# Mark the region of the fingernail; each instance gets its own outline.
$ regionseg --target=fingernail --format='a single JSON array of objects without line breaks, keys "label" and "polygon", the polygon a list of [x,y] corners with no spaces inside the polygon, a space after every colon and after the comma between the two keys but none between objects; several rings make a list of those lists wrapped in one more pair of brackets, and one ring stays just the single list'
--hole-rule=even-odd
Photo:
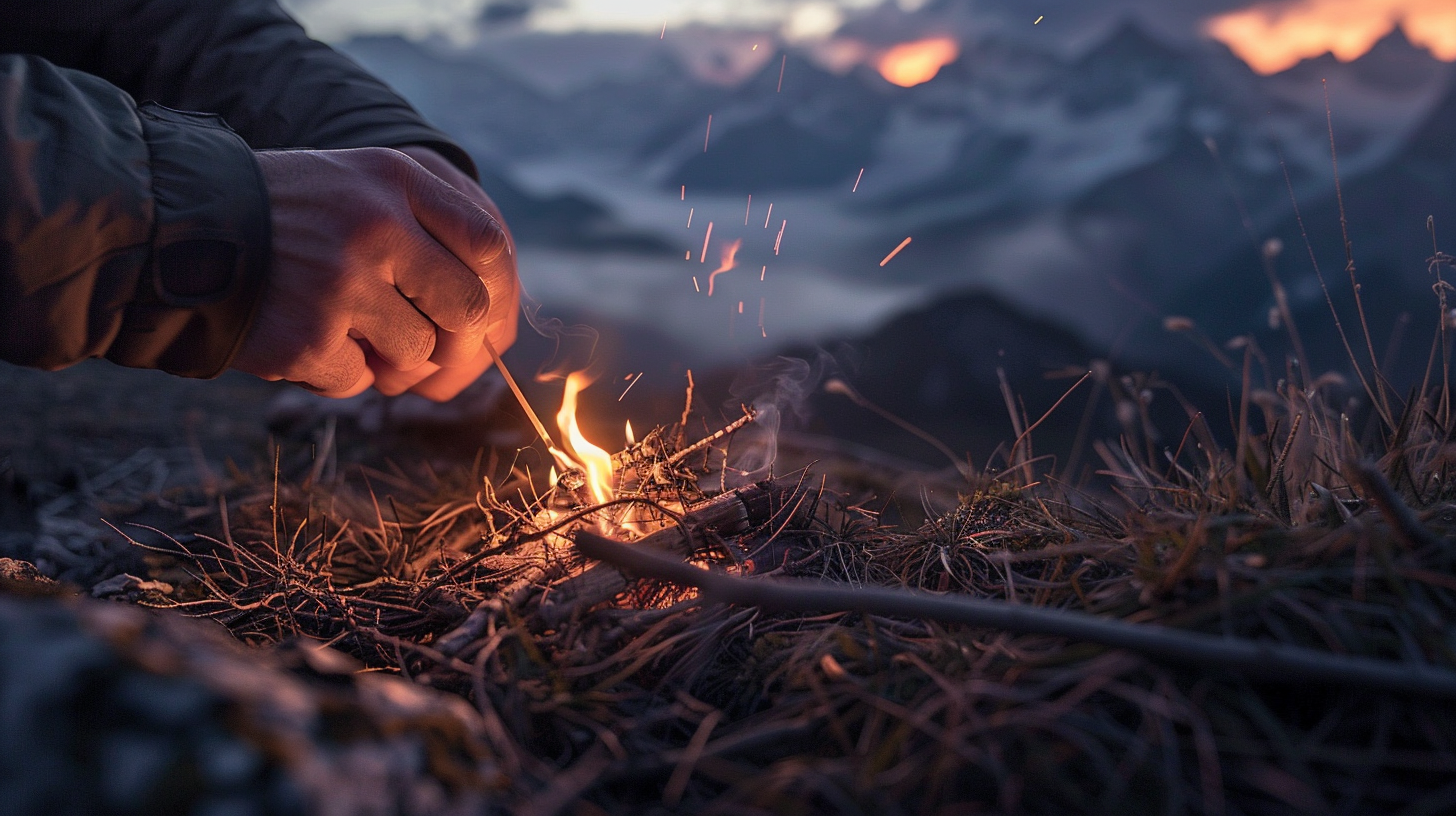
[{"label": "fingernail", "polygon": [[482,250],[480,259],[482,263],[488,263],[494,260],[503,250],[508,256],[513,253],[503,225],[489,213],[482,210],[487,219],[484,238],[488,243]]}]

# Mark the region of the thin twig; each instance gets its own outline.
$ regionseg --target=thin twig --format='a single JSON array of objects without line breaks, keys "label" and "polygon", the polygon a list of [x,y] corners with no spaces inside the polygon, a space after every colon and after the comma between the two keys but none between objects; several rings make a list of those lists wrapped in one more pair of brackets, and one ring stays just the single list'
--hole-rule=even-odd
[{"label": "thin twig", "polygon": [[755,420],[758,413],[751,407],[743,406],[744,416],[716,432],[686,447],[674,454],[667,460],[666,465],[670,467],[678,465],[691,455],[701,451],[719,440],[736,432]]}]

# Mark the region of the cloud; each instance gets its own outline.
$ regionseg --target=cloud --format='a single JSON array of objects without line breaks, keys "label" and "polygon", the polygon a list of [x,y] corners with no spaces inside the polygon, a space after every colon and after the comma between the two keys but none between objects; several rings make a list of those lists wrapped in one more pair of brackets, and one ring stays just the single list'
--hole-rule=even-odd
[{"label": "cloud", "polygon": [[824,38],[832,34],[842,26],[845,20],[844,13],[838,4],[826,0],[817,0],[796,6],[789,15],[783,27],[784,36],[791,42]]},{"label": "cloud", "polygon": [[1260,4],[1212,18],[1206,25],[1207,34],[1227,45],[1257,71],[1267,74],[1282,71],[1305,59],[1328,53],[1343,61],[1352,61],[1367,52],[1373,44],[1400,26],[1411,41],[1430,50],[1438,59],[1456,61],[1456,5],[1450,0],[1287,0]]}]

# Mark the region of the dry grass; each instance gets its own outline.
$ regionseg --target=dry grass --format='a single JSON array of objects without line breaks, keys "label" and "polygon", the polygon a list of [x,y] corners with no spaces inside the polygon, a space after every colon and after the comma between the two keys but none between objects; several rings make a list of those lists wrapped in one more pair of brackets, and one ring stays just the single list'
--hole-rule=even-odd
[{"label": "dry grass", "polygon": [[[176,551],[196,576],[180,608],[218,619],[255,644],[301,637],[332,643],[373,667],[464,696],[480,710],[498,760],[513,781],[500,810],[524,813],[1442,813],[1456,807],[1456,709],[1451,700],[1349,686],[1338,675],[1313,683],[1252,682],[1235,671],[1175,665],[1064,638],[850,613],[770,614],[752,607],[701,604],[680,587],[639,580],[617,597],[554,622],[540,614],[549,589],[587,568],[568,538],[580,502],[518,462],[494,460],[423,484],[384,472],[318,485],[304,466],[256,475],[253,495],[231,503],[224,533]],[[1233,449],[1220,448],[1202,414],[1193,413],[1179,446],[1163,449],[1130,420],[1120,441],[1097,444],[1105,487],[1085,493],[1038,471],[1028,440],[1011,447],[1004,473],[965,485],[960,505],[914,530],[890,530],[806,473],[766,522],[693,538],[696,560],[744,574],[810,578],[842,585],[917,588],[1420,665],[1456,668],[1456,586],[1450,407],[1439,387],[1405,405],[1369,442],[1357,440],[1338,380],[1246,388]],[[709,456],[663,468],[685,444],[674,426],[628,456],[635,479],[618,507],[647,508],[657,527],[700,502]],[[1355,464],[1369,460],[1384,480],[1362,481]]]},{"label": "dry grass", "polygon": [[[1443,323],[1432,345],[1427,380],[1404,401],[1352,350],[1355,392],[1337,374],[1309,379],[1302,361],[1278,371],[1249,339],[1228,346],[1243,359],[1221,357],[1242,380],[1228,446],[1192,405],[1184,428],[1156,437],[1147,408],[1148,394],[1177,391],[1152,377],[1111,377],[1105,364],[1091,368],[1096,393],[1111,395],[1122,436],[1088,446],[1102,465],[1094,482],[1072,485],[1032,451],[1033,423],[1006,393],[1017,437],[983,474],[958,473],[960,501],[914,529],[891,529],[860,507],[883,465],[793,473],[735,505],[743,493],[713,497],[718,454],[685,438],[689,416],[618,455],[618,500],[594,508],[571,477],[548,485],[539,460],[487,457],[472,469],[421,480],[397,471],[323,480],[329,451],[241,479],[212,536],[168,549],[192,573],[174,605],[221,621],[242,639],[260,644],[307,637],[353,653],[369,667],[463,696],[479,711],[497,763],[511,780],[498,809],[513,813],[781,813],[1436,814],[1456,811],[1456,696],[1418,694],[1396,682],[1354,684],[1339,668],[1296,682],[1213,660],[1170,662],[1084,640],[890,614],[768,612],[758,606],[708,603],[680,583],[624,578],[576,551],[574,529],[605,529],[618,538],[676,542],[679,558],[756,581],[791,578],[837,587],[927,591],[1181,632],[1380,661],[1449,678],[1456,665],[1456,516],[1447,332]],[[1171,319],[1170,331],[1196,331],[1190,320]],[[1449,259],[1437,252],[1431,262],[1436,278]]]}]

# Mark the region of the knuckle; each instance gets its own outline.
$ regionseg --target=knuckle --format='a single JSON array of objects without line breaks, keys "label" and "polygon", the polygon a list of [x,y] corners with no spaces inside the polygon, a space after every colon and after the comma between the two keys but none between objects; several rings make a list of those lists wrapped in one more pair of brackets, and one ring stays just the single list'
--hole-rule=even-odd
[{"label": "knuckle", "polygon": [[435,343],[435,332],[429,327],[417,327],[400,333],[394,339],[390,351],[393,358],[387,361],[393,366],[402,371],[408,371],[418,367],[428,360],[434,349]]},{"label": "knuckle", "polygon": [[409,355],[409,362],[412,368],[416,368],[428,361],[433,352],[436,345],[436,333],[432,330],[426,330],[416,334]]},{"label": "knuckle", "polygon": [[379,168],[396,172],[406,172],[416,163],[403,153],[395,149],[382,147],[365,147],[358,150],[367,162]]},{"label": "knuckle", "polygon": [[470,283],[466,288],[460,305],[462,322],[461,332],[475,332],[484,328],[492,305],[492,298],[486,286],[477,280]]},{"label": "knuckle", "polygon": [[482,280],[451,257],[446,270],[417,285],[430,287],[431,294],[423,299],[428,302],[428,309],[416,299],[416,305],[437,325],[444,330],[457,333],[478,334],[486,326],[492,303],[492,298]]},{"label": "knuckle", "polygon": [[341,392],[347,390],[360,380],[362,360],[358,364],[340,355],[313,369],[308,375],[299,379],[307,383],[315,389],[322,392]]},{"label": "knuckle", "polygon": [[473,261],[481,268],[495,263],[509,250],[510,242],[509,237],[503,225],[487,211],[472,202],[468,202],[472,210],[469,220]]}]

